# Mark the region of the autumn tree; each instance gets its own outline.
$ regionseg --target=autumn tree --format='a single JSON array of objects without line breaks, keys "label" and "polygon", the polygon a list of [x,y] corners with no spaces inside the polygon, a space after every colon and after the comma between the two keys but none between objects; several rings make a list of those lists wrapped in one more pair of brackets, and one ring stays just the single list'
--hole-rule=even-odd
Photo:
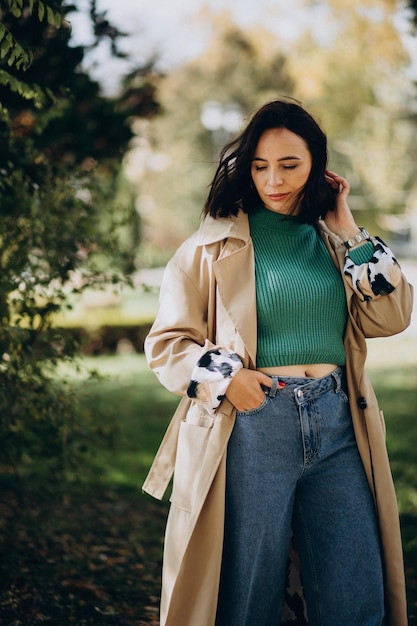
[{"label": "autumn tree", "polygon": [[347,0],[327,0],[314,4],[311,25],[301,34],[289,60],[290,71],[299,98],[305,101],[321,120],[329,135],[332,161],[352,182],[351,204],[355,210],[367,210],[369,214],[404,211],[407,196],[414,185],[414,166],[416,151],[411,122],[411,113],[415,96],[413,85],[407,77],[406,69],[410,62],[395,21],[402,4],[395,0],[369,0],[355,4]]},{"label": "autumn tree", "polygon": [[[0,5],[0,133],[2,148],[0,155],[0,440],[0,464],[17,469],[42,463],[57,478],[67,469],[96,426],[80,413],[72,391],[57,383],[53,374],[56,363],[72,360],[79,350],[71,336],[53,327],[52,316],[69,305],[73,296],[90,286],[106,285],[119,279],[130,266],[131,250],[121,252],[120,234],[127,223],[134,232],[136,213],[131,199],[118,203],[116,198],[121,172],[121,163],[132,138],[131,119],[151,117],[158,111],[155,77],[151,64],[140,68],[126,77],[121,94],[113,98],[103,96],[99,85],[81,67],[86,48],[71,46],[71,35],[66,18],[77,7],[55,0],[44,3],[37,0],[1,0]],[[117,42],[122,33],[112,28],[91,0],[91,17],[97,41],[110,37],[114,54],[118,54]]]}]

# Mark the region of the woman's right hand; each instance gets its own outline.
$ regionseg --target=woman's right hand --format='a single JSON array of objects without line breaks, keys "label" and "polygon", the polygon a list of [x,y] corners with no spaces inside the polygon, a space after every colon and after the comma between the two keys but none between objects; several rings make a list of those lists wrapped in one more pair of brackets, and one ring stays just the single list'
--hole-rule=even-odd
[{"label": "woman's right hand", "polygon": [[241,368],[235,375],[229,385],[226,392],[226,397],[235,407],[239,411],[249,411],[254,409],[261,405],[265,397],[265,393],[261,386],[263,385],[269,388],[273,385],[270,377],[260,371]]}]

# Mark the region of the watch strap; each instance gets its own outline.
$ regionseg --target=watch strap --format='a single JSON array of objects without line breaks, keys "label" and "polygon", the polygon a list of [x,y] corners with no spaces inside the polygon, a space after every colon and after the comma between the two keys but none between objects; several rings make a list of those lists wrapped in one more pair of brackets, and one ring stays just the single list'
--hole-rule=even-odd
[{"label": "watch strap", "polygon": [[360,232],[348,240],[343,242],[345,247],[348,249],[352,248],[355,245],[364,241],[370,240],[370,236],[368,232],[365,228],[361,227],[359,228]]}]

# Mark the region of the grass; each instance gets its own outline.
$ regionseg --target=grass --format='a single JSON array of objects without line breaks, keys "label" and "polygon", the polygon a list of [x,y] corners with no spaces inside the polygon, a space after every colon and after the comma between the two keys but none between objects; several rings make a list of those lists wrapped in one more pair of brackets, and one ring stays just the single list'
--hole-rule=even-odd
[{"label": "grass", "polygon": [[[105,485],[135,489],[139,489],[144,479],[170,419],[178,403],[179,399],[168,392],[159,384],[154,375],[147,367],[143,356],[131,355],[122,357],[102,357],[98,358],[99,372],[107,378],[80,387],[86,403],[93,404],[98,416],[113,422],[116,428],[116,442],[113,450],[105,449],[101,450],[98,458],[101,474],[100,482]],[[97,366],[97,360],[93,358],[86,361],[87,366]]]},{"label": "grass", "polygon": [[[157,620],[163,531],[168,503],[160,503],[141,493],[141,486],[178,399],[164,389],[148,369],[141,354],[86,359],[87,367],[97,369],[104,378],[87,382],[83,375],[73,376],[82,401],[94,410],[97,419],[113,424],[115,431],[113,444],[96,450],[92,461],[93,469],[84,483],[69,487],[63,501],[44,496],[41,484],[30,485],[24,508],[17,517],[12,494],[0,499],[0,536],[3,540],[0,595],[0,623],[6,626],[29,626],[44,623],[60,626],[108,625],[126,626],[157,625]],[[410,624],[417,626],[417,441],[417,391],[416,360],[410,352],[410,339],[401,338],[385,345],[376,341],[370,346],[369,370],[387,421],[387,440],[400,508],[407,572]]]}]

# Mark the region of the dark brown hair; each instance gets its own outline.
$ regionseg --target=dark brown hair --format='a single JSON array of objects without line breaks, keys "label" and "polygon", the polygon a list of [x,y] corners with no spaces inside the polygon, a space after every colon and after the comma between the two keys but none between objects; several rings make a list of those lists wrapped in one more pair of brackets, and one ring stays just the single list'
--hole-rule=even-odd
[{"label": "dark brown hair", "polygon": [[260,137],[268,129],[285,128],[301,137],[306,143],[312,158],[312,168],[308,179],[299,199],[297,215],[301,222],[314,223],[335,207],[335,193],[325,179],[325,172],[328,157],[326,136],[312,116],[300,105],[293,101],[277,100],[266,104],[256,112],[243,132],[221,151],[219,164],[213,179],[203,213],[215,218],[236,215],[240,209],[247,213],[259,207],[261,201],[252,181],[251,164]]}]

